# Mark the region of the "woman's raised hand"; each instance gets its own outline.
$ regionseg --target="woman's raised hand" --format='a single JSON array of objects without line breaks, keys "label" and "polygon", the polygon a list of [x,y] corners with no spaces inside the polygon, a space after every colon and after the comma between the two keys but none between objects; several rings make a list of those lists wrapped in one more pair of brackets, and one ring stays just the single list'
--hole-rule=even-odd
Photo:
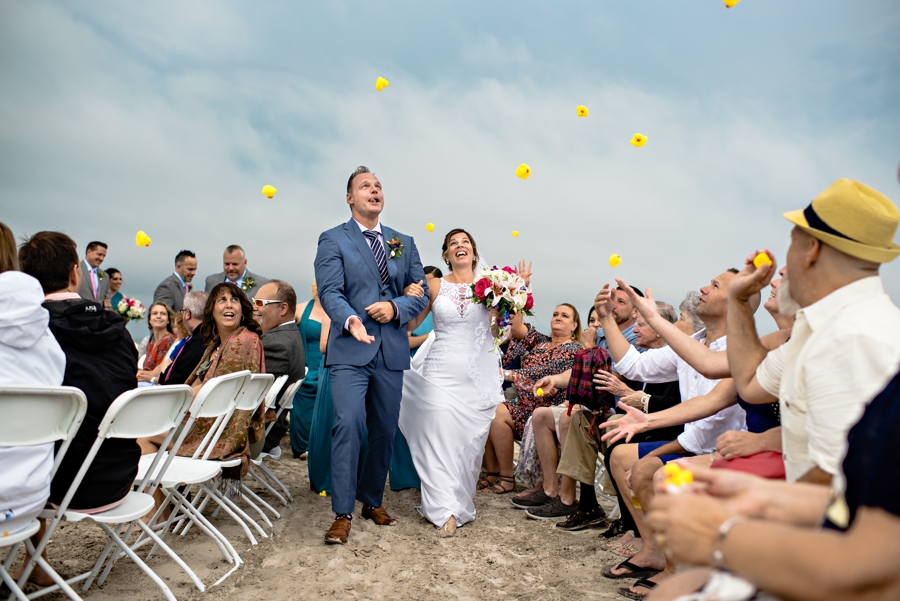
[{"label": "woman's raised hand", "polygon": [[422,298],[425,294],[422,280],[417,281],[409,285],[403,290],[403,294],[409,296]]},{"label": "woman's raised hand", "polygon": [[532,263],[528,262],[526,266],[526,261],[520,260],[517,265],[516,270],[517,274],[522,277],[525,282],[526,286],[530,286],[530,279],[532,271]]},{"label": "woman's raised hand", "polygon": [[597,328],[590,326],[582,331],[581,336],[581,340],[582,346],[586,349],[594,348],[596,345],[596,338]]},{"label": "woman's raised hand", "polygon": [[626,439],[626,443],[631,441],[632,437],[649,429],[649,423],[647,415],[640,410],[632,407],[620,401],[619,406],[625,411],[625,415],[618,419],[605,422],[599,425],[597,429],[610,427],[612,429],[600,438],[605,441],[611,439],[610,443],[615,442],[624,437]]}]

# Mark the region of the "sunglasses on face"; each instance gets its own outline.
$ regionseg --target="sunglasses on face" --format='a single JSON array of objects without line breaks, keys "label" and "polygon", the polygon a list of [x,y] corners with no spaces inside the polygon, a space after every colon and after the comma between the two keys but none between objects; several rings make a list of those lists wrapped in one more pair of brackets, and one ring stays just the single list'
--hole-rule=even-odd
[{"label": "sunglasses on face", "polygon": [[286,301],[272,300],[252,298],[251,303],[257,307],[264,307],[269,304],[276,303],[281,303]]}]

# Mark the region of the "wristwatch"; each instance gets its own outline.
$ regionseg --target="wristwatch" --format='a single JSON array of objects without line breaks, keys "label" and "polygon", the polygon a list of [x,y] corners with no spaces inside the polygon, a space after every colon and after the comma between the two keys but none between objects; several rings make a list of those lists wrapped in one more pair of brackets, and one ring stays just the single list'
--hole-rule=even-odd
[{"label": "wristwatch", "polygon": [[641,399],[642,409],[643,413],[648,413],[649,403],[649,402],[651,395],[647,394],[644,394]]}]

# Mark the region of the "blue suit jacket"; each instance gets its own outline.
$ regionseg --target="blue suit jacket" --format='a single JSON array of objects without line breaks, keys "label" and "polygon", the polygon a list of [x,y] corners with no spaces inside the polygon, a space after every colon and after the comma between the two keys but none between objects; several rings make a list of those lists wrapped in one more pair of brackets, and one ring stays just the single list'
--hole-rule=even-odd
[{"label": "blue suit jacket", "polygon": [[[320,234],[315,262],[315,273],[320,302],[333,323],[329,333],[326,365],[367,365],[382,347],[385,364],[391,370],[406,370],[410,366],[409,346],[406,325],[427,307],[428,299],[403,295],[403,289],[411,283],[425,280],[424,271],[413,238],[399,233],[382,224],[382,234],[386,242],[397,236],[404,246],[401,256],[387,259],[389,278],[387,284],[383,284],[370,245],[353,218],[348,222]],[[369,316],[365,309],[374,302],[393,300],[399,312],[394,320],[382,325]],[[376,337],[373,343],[365,344],[356,340],[343,327],[347,319],[354,315],[359,316],[369,335]],[[386,249],[387,258],[391,253]]]}]

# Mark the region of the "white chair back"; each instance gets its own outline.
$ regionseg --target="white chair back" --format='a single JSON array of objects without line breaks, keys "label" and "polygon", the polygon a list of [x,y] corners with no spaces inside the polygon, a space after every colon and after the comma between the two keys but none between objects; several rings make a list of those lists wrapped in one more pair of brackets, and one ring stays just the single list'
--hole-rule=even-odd
[{"label": "white chair back", "polygon": [[251,373],[248,369],[216,377],[205,383],[196,396],[190,410],[192,416],[196,418],[215,418],[223,416],[230,411],[231,405],[244,385],[248,381]]},{"label": "white chair back", "polygon": [[50,478],[52,478],[61,462],[72,439],[82,424],[87,408],[87,401],[83,392],[76,387],[0,386],[0,446],[25,446],[41,444],[63,440],[63,444],[57,452]]},{"label": "white chair back", "polygon": [[273,374],[252,374],[249,381],[241,390],[237,398],[235,409],[250,411],[256,411],[262,401],[272,386],[275,378]]},{"label": "white chair back", "polygon": [[279,392],[280,392],[288,378],[287,374],[277,377],[265,397],[264,402],[266,409],[273,409]]},{"label": "white chair back", "polygon": [[171,385],[136,389],[123,393],[111,405],[98,428],[100,436],[106,438],[141,438],[153,436],[169,431],[176,427],[183,417],[193,399],[193,391],[188,385]]},{"label": "white chair back", "polygon": [[293,405],[293,400],[300,387],[302,386],[303,380],[301,379],[296,382],[290,386],[282,397],[282,402],[280,406],[281,410],[290,410]]}]

